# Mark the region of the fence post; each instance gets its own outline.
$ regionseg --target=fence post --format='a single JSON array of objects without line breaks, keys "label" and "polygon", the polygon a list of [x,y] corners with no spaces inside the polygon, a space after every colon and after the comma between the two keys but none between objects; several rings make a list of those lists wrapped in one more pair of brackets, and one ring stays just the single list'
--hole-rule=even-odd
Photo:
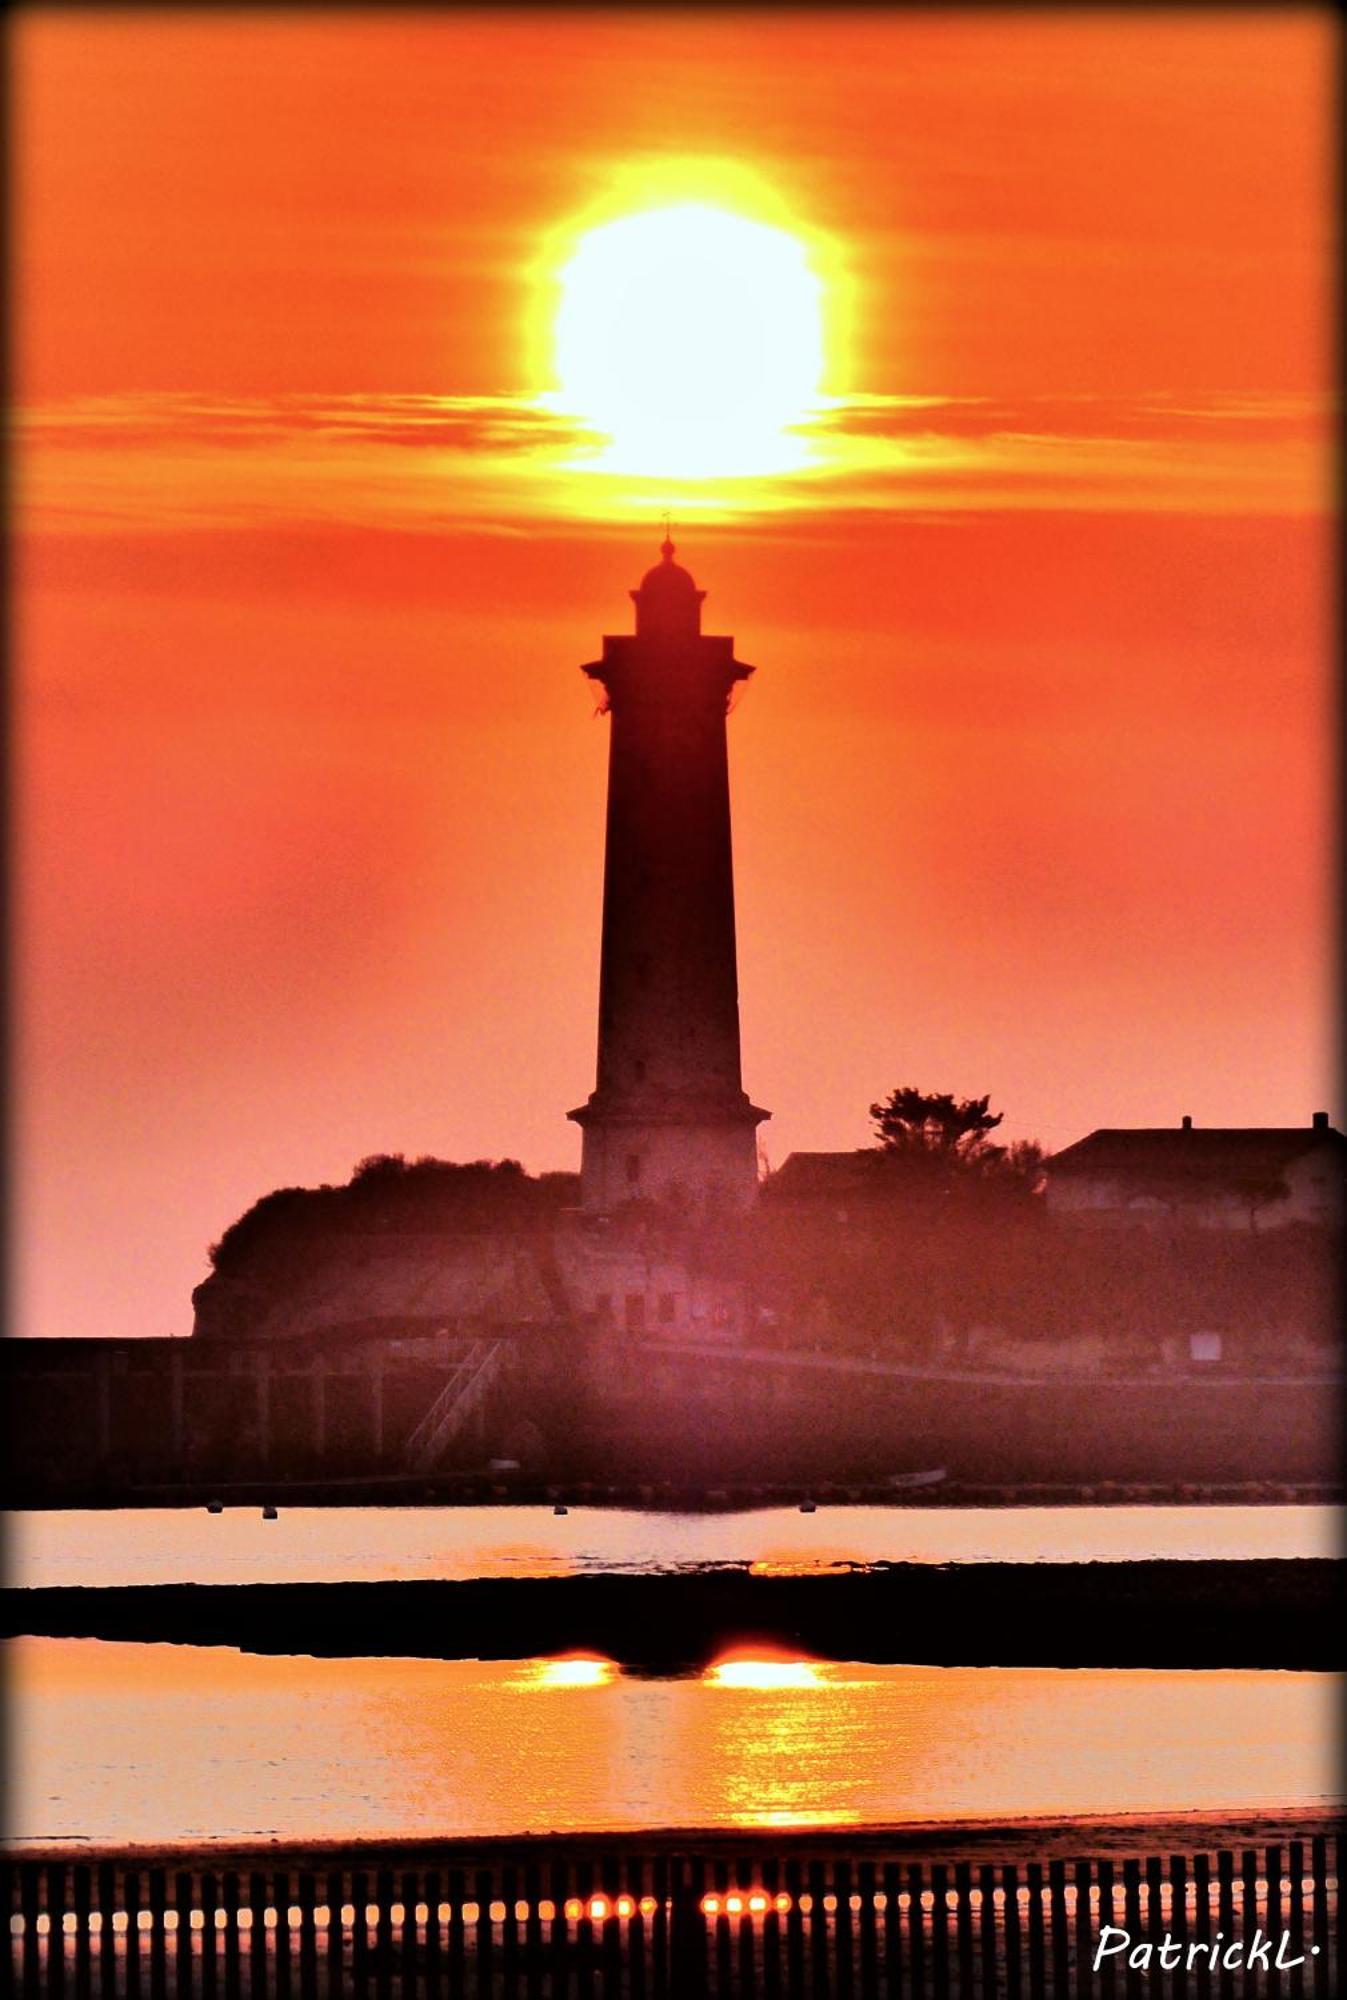
[{"label": "fence post", "polygon": [[1322,1835],[1314,1837],[1311,1844],[1312,1912],[1312,1942],[1319,1948],[1312,1958],[1314,2000],[1328,2000],[1330,1975],[1327,1896],[1327,1843]]},{"label": "fence post", "polygon": [[1193,1861],[1193,1874],[1195,1909],[1195,1941],[1203,1947],[1198,1961],[1196,1987],[1199,2000],[1209,2000],[1211,1985],[1210,1948],[1212,1943],[1210,1863],[1210,1857],[1205,1851],[1195,1855]]},{"label": "fence post", "polygon": [[834,1931],[834,1990],[841,2000],[851,2000],[853,1989],[853,1928],[851,1904],[852,1882],[850,1863],[843,1858],[835,1863],[832,1870],[836,1907]]},{"label": "fence post", "polygon": [[866,1859],[859,1864],[857,1874],[858,1891],[861,1899],[859,1918],[860,1989],[862,2000],[875,2000],[878,1993],[876,1901],[877,1885],[875,1864]]},{"label": "fence post", "polygon": [[[1140,1893],[1141,1865],[1138,1860],[1130,1858],[1124,1861],[1123,1872],[1124,1904],[1124,1927],[1133,1943],[1139,1942],[1142,1928]],[[1125,1992],[1128,2000],[1135,2000],[1142,1990],[1141,1974],[1131,1963],[1131,1954],[1129,1950],[1125,1974]]]},{"label": "fence post", "polygon": [[482,2000],[489,2000],[495,1989],[496,1956],[492,1905],[496,1899],[494,1878],[489,1871],[479,1869],[476,1874],[474,1899],[477,1907],[476,1935],[475,1940],[477,1991]]},{"label": "fence post", "polygon": [[[1102,1858],[1098,1865],[1099,1900],[1098,1909],[1099,1936],[1105,1926],[1114,1923],[1114,1867],[1110,1858]],[[1103,1961],[1099,1973],[1099,1989],[1102,2000],[1114,2000],[1116,1989],[1116,1963],[1112,1955]]]},{"label": "fence post", "polygon": [[955,1864],[954,1872],[956,1907],[956,1943],[960,1993],[972,1994],[974,1968],[971,1894],[972,1888],[970,1864],[965,1860]]},{"label": "fence post", "polygon": [[629,2000],[646,2000],[648,1932],[645,1914],[641,1906],[647,1890],[647,1866],[644,1858],[629,1852],[621,1876],[633,1904],[633,1914],[626,1924],[626,1957]]},{"label": "fence post", "polygon": [[1054,2000],[1067,2000],[1069,1989],[1069,1943],[1065,1888],[1065,1863],[1058,1858],[1049,1862],[1049,1886],[1052,1972]]},{"label": "fence post", "polygon": [[193,1992],[193,1967],[194,1935],[191,1922],[193,1912],[194,1892],[193,1878],[187,1870],[176,1872],[174,1879],[174,1906],[177,1916],[177,1930],[175,1948],[174,1991],[179,2000],[186,2000]]},{"label": "fence post", "polygon": [[1220,2000],[1233,2000],[1235,1986],[1233,1970],[1224,1964],[1224,1948],[1232,1939],[1235,1929],[1234,1876],[1234,1856],[1230,1850],[1219,1850],[1217,1856],[1218,1895],[1217,1926],[1222,1935],[1222,1961],[1219,1977]]},{"label": "fence post", "polygon": [[1079,2000],[1089,2000],[1094,1991],[1091,1901],[1092,1867],[1088,1859],[1078,1859],[1075,1864],[1074,1877],[1076,1896],[1075,1920],[1076,1956],[1076,1992]]},{"label": "fence post", "polygon": [[823,1903],[827,1888],[823,1863],[812,1859],[807,1866],[808,1892],[810,1896],[809,1931],[811,1983],[816,2000],[829,2000],[832,1968],[829,1955],[828,1914]]},{"label": "fence post", "polygon": [[[239,1916],[242,1903],[239,1878],[235,1872],[227,1871],[223,1878],[220,1890],[220,1905],[224,1911],[226,1921],[223,1935],[224,1979],[226,2000],[239,2000],[241,1981],[240,1969],[241,1955],[241,1943]],[[210,1922],[213,1929],[214,1915],[213,1909]]]},{"label": "fence post", "polygon": [[690,1865],[680,1857],[674,1864],[671,1887],[670,1960],[670,1994],[678,2000],[698,2000],[707,1993],[706,1921],[700,1907],[704,1872],[699,1862]]},{"label": "fence post", "polygon": [[885,1978],[888,2000],[899,2000],[903,1990],[903,1963],[900,1896],[901,1892],[901,1878],[898,1866],[890,1861],[883,1864],[882,1876],[885,1899],[883,1933]]},{"label": "fence post", "polygon": [[104,1463],[111,1457],[113,1445],[111,1356],[105,1352],[100,1352],[95,1365],[96,1399],[96,1450],[99,1463]]},{"label": "fence post", "polygon": [[593,1921],[588,1910],[595,1886],[593,1865],[587,1857],[581,1856],[576,1864],[576,1894],[582,1910],[576,1924],[574,1953],[577,2000],[592,2000],[595,1963]]},{"label": "fence post", "polygon": [[62,1861],[44,1863],[41,1870],[41,1909],[45,1912],[47,1923],[45,1944],[46,1984],[44,1991],[50,2000],[63,2000],[65,1987],[66,1951],[64,1924],[66,1897],[66,1866]]},{"label": "fence post", "polygon": [[374,1957],[376,1992],[380,2000],[387,2000],[391,1990],[391,1980],[393,1945],[393,1928],[392,1911],[395,1891],[393,1870],[385,1864],[376,1871],[374,1887],[374,1899],[376,1911]]},{"label": "fence post", "polygon": [[[1275,1959],[1276,1943],[1281,1930],[1281,1850],[1279,1846],[1271,1846],[1266,1849],[1265,1862],[1267,1888],[1264,1927],[1265,1935],[1274,1940],[1273,1953]],[[1269,1971],[1266,1990],[1270,2000],[1281,1993],[1281,1976],[1275,1965]]]},{"label": "fence post", "polygon": [[[527,2000],[541,2000],[543,1935],[539,1906],[543,1895],[542,1872],[535,1860],[526,1860],[522,1872],[522,1885],[528,1911],[525,1925],[523,1949]],[[427,1994],[436,1991],[427,1969]]]},{"label": "fence post", "polygon": [[326,1457],[327,1441],[327,1371],[322,1362],[316,1362],[311,1377],[312,1452],[315,1462],[321,1466]]},{"label": "fence post", "polygon": [[655,1857],[651,1873],[651,1891],[656,1902],[651,1928],[652,2000],[670,2000],[669,1939],[669,1924],[670,1867],[667,1857],[661,1854]]},{"label": "fence post", "polygon": [[910,1864],[907,1872],[909,1903],[909,1956],[913,2000],[925,2000],[926,1988],[925,1976],[924,1919],[922,1906],[923,1874],[920,1864]]},{"label": "fence post", "polygon": [[89,1924],[92,1902],[92,1881],[91,1872],[87,1864],[79,1863],[72,1870],[72,1900],[75,1916],[74,1982],[75,2000],[90,2000],[91,1980],[91,1941]]},{"label": "fence post", "polygon": [[1002,1870],[1004,1898],[1004,1939],[1007,2000],[1021,2000],[1021,1932],[1018,1872],[1015,1864],[1006,1864]]},{"label": "fence post", "polygon": [[787,1990],[789,2000],[803,2000],[804,1988],[804,1923],[800,1903],[803,1881],[803,1870],[799,1860],[791,1856],[785,1866],[785,1889],[790,1898],[786,1926]]},{"label": "fence post", "polygon": [[165,1919],[167,1911],[167,1882],[164,1870],[160,1867],[150,1869],[148,1880],[148,1897],[151,1920],[150,1943],[150,1988],[151,2000],[166,2000],[167,1983],[166,1972],[166,1956],[167,1940]]},{"label": "fence post", "polygon": [[267,1936],[265,1918],[267,1903],[267,1889],[265,1877],[255,1870],[248,1875],[247,1904],[250,1914],[249,1951],[249,1971],[251,2000],[262,2000],[267,1992]]},{"label": "fence post", "polygon": [[203,2000],[213,2000],[217,1987],[218,1959],[218,1936],[216,1924],[216,1913],[219,1907],[219,1888],[213,1870],[207,1867],[202,1870],[200,1880],[200,1902],[202,1917],[201,1939],[202,1943],[201,1964]]},{"label": "fence post", "polygon": [[318,1888],[315,1876],[311,1872],[302,1870],[298,1875],[296,1899],[300,1915],[298,1942],[298,1960],[300,2000],[317,2000],[317,1955],[316,1910],[318,1902]]},{"label": "fence post", "polygon": [[[1258,1859],[1255,1849],[1243,1849],[1241,1857],[1241,1896],[1244,1939],[1251,1940],[1257,1924],[1257,1893]],[[1242,1989],[1247,2000],[1251,2000],[1255,1991],[1256,1971],[1245,1958]]]},{"label": "fence post", "polygon": [[1183,1959],[1174,1971],[1172,1986],[1173,2000],[1186,2000],[1188,1988],[1186,1965],[1188,1937],[1186,1906],[1187,1873],[1185,1856],[1179,1854],[1170,1856],[1170,1879],[1172,1896],[1171,1915],[1173,1940],[1183,1948]]},{"label": "fence post", "polygon": [[170,1448],[174,1477],[181,1475],[185,1453],[185,1428],[184,1383],[185,1356],[180,1347],[171,1353],[169,1362],[170,1390]]},{"label": "fence post", "polygon": [[137,1872],[129,1870],[124,1874],[122,1895],[126,1919],[126,1945],[124,1971],[126,2000],[138,2000],[141,1986],[141,1935],[139,1923],[140,1909],[140,1879]]},{"label": "fence post", "polygon": [[759,1870],[748,1856],[740,1856],[733,1869],[733,1883],[744,1897],[744,1911],[738,1919],[738,1993],[745,2000],[755,2000],[758,1993],[757,1972],[757,1955],[761,1931],[761,1924],[747,1913],[748,1896]]},{"label": "fence post", "polygon": [[[368,1989],[369,1947],[367,1912],[370,1898],[368,1878],[364,1872],[356,1870],[351,1874],[351,1901],[353,1908],[351,1955],[351,1970],[356,1993],[363,1995]],[[459,1914],[456,1902],[455,1917]]]},{"label": "fence post", "polygon": [[519,1882],[516,1868],[507,1863],[500,1870],[499,1895],[504,1907],[501,1971],[503,1990],[508,2000],[515,2000],[518,1990],[519,1964],[519,1921],[517,1915],[517,1903],[519,1899]]},{"label": "fence post", "polygon": [[[1306,1955],[1304,1912],[1304,1878],[1305,1864],[1303,1842],[1293,1840],[1288,1847],[1289,1902],[1288,1925],[1290,1935],[1289,1956],[1295,1959]],[[1290,1992],[1298,2000],[1304,1991],[1304,1966],[1293,1967],[1290,1976]]]},{"label": "fence post", "polygon": [[20,1882],[20,1910],[24,1926],[21,1956],[22,1968],[22,1989],[26,2000],[31,1995],[36,2000],[43,1990],[41,1958],[41,1943],[37,1927],[37,1917],[39,1912],[38,1871],[39,1865],[31,1861],[20,1861],[18,1865]]},{"label": "fence post", "polygon": [[385,1434],[384,1417],[384,1372],[380,1365],[376,1364],[372,1367],[370,1384],[371,1400],[371,1437],[372,1455],[376,1465],[383,1462]]},{"label": "fence post", "polygon": [[328,1990],[332,1996],[343,1991],[345,1963],[343,1908],[346,1902],[346,1896],[344,1872],[340,1868],[328,1870],[324,1890],[328,1916],[328,1926],[325,1952]]}]

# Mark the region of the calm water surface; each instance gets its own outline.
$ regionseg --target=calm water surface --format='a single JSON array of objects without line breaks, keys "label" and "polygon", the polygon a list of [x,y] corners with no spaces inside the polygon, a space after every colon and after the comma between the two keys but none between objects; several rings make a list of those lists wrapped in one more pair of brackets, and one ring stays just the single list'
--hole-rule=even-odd
[{"label": "calm water surface", "polygon": [[229,1649],[21,1638],[5,1648],[12,1731],[8,1833],[16,1842],[141,1842],[507,1834],[585,1829],[881,1824],[915,1820],[1319,1806],[1335,1795],[1339,1683],[1331,1676],[1294,1673],[886,1668],[733,1654],[688,1680],[641,1680],[597,1659],[500,1663],[250,1657]]},{"label": "calm water surface", "polygon": [[810,1516],[788,1507],[733,1514],[680,1514],[577,1508],[559,1518],[547,1507],[281,1507],[277,1521],[263,1521],[258,1507],[232,1508],[214,1517],[201,1508],[20,1512],[8,1517],[8,1569],[13,1586],[104,1584],[420,1580],[671,1570],[715,1563],[755,1563],[765,1568],[816,1569],[881,1562],[1006,1562],[1337,1556],[1342,1546],[1344,1510],[1327,1506],[1109,1506],[1013,1508],[823,1507]]}]

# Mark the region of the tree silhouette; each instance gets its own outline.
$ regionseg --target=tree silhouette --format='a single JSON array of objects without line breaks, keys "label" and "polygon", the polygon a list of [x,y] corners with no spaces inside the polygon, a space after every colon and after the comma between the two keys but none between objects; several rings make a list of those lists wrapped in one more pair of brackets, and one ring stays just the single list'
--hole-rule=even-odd
[{"label": "tree silhouette", "polygon": [[894,1090],[886,1101],[869,1107],[880,1148],[888,1154],[954,1169],[982,1167],[1003,1156],[1006,1149],[992,1144],[988,1135],[1002,1123],[1003,1114],[989,1112],[989,1097],[957,1099],[950,1093],[924,1093],[909,1085]]},{"label": "tree silhouette", "polygon": [[1002,1122],[1003,1114],[989,1110],[989,1096],[956,1099],[951,1093],[929,1093],[907,1085],[894,1090],[886,1100],[869,1107],[877,1138],[876,1155],[886,1170],[900,1172],[907,1190],[951,1193],[956,1189],[1021,1196],[1035,1193],[1041,1184],[1044,1150],[1036,1141],[1020,1140],[1007,1146],[994,1143],[990,1136]]}]

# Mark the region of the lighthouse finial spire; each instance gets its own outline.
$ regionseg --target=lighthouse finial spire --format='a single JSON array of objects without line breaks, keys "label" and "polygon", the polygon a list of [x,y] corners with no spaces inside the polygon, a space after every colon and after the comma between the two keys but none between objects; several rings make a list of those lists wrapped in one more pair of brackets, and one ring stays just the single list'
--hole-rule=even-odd
[{"label": "lighthouse finial spire", "polygon": [[675,545],[672,539],[672,528],[670,511],[666,509],[663,514],[664,539],[661,545],[661,554],[666,562],[672,561],[675,551]]}]

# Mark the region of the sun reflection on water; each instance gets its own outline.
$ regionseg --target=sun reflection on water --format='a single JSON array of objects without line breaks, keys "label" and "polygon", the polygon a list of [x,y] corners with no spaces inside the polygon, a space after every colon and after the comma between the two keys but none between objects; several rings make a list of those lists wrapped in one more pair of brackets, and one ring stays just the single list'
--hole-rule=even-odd
[{"label": "sun reflection on water", "polygon": [[527,1662],[520,1677],[521,1685],[543,1689],[579,1689],[605,1687],[617,1678],[619,1670],[615,1663],[601,1656],[570,1655]]},{"label": "sun reflection on water", "polygon": [[778,1692],[820,1688],[825,1685],[825,1669],[820,1663],[805,1659],[780,1656],[732,1653],[715,1662],[706,1671],[705,1678],[709,1685],[730,1689]]}]

